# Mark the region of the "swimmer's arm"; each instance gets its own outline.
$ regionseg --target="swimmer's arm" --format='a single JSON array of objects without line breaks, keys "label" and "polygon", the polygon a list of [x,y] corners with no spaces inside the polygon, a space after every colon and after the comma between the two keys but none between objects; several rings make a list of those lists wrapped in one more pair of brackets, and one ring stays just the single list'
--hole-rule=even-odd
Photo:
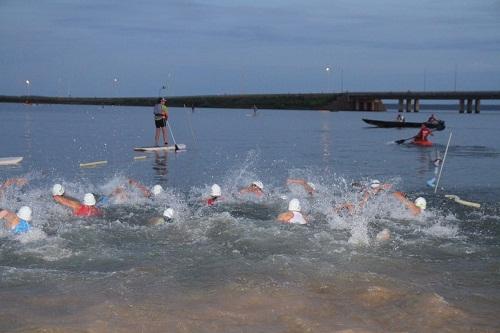
[{"label": "swimmer's arm", "polygon": [[2,209],[4,210],[0,210],[0,219],[5,219],[6,221],[6,227],[10,229],[17,225],[19,219],[16,214],[6,209]]},{"label": "swimmer's arm", "polygon": [[145,197],[151,197],[152,195],[151,191],[149,189],[139,182],[133,179],[129,179],[129,184],[135,187],[141,191]]},{"label": "swimmer's arm", "polygon": [[74,210],[78,210],[82,205],[79,201],[62,196],[56,196],[58,195],[54,196],[53,195],[54,200],[60,204],[68,207]]},{"label": "swimmer's arm", "polygon": [[420,214],[421,212],[420,208],[415,205],[414,203],[407,199],[405,195],[401,192],[394,192],[393,195],[400,201],[410,210],[412,214],[416,216]]},{"label": "swimmer's arm", "polygon": [[293,213],[292,213],[289,211],[282,213],[277,217],[277,221],[284,223],[288,223],[289,220],[293,217]]}]

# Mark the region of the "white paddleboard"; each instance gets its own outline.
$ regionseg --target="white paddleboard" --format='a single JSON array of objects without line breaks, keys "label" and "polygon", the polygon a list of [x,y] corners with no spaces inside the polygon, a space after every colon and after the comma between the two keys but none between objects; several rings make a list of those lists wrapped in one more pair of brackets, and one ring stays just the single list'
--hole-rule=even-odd
[{"label": "white paddleboard", "polygon": [[0,165],[11,165],[16,164],[22,161],[23,159],[23,157],[2,157],[4,158],[0,158]]},{"label": "white paddleboard", "polygon": [[[162,146],[142,147],[138,147],[134,148],[134,151],[155,152],[153,151],[175,151],[175,145],[171,145],[167,146]],[[184,150],[186,149],[186,145],[184,144],[177,144],[177,145],[179,149],[177,150]]]}]

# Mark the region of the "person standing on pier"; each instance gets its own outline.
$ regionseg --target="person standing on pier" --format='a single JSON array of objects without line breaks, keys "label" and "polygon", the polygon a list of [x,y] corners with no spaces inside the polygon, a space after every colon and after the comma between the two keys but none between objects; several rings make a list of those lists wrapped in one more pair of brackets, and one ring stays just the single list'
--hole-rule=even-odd
[{"label": "person standing on pier", "polygon": [[157,103],[154,107],[154,117],[156,130],[155,131],[155,145],[158,146],[158,142],[160,137],[160,130],[163,135],[164,144],[168,146],[168,137],[165,125],[168,120],[168,109],[165,104],[166,102],[165,98],[159,98]]}]

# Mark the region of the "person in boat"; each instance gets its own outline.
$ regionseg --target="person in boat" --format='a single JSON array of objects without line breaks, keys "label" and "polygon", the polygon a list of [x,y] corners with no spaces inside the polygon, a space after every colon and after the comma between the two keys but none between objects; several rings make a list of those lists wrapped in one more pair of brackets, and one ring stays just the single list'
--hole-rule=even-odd
[{"label": "person in boat", "polygon": [[83,203],[74,198],[63,195],[65,194],[64,188],[59,184],[55,184],[52,189],[53,199],[58,203],[64,206],[71,208],[75,216],[101,216],[102,212],[100,208],[96,207],[97,202],[95,196],[91,193],[85,193]]},{"label": "person in boat", "polygon": [[302,186],[307,193],[312,196],[316,191],[316,188],[314,184],[310,182],[308,182],[303,179],[297,179],[289,178],[291,179],[287,179],[287,185],[294,184]]},{"label": "person in boat", "polygon": [[405,118],[402,114],[398,114],[397,119],[395,119],[399,122],[405,122]]},{"label": "person in boat", "polygon": [[28,180],[25,178],[10,178],[3,182],[0,186],[0,197],[2,197],[4,192],[10,187],[14,185],[21,187],[27,184]]},{"label": "person in boat", "polygon": [[168,137],[166,129],[166,121],[168,121],[168,109],[165,104],[166,102],[165,98],[159,98],[157,103],[154,107],[154,117],[156,130],[155,131],[155,145],[158,146],[158,142],[160,137],[160,130],[162,133],[165,146],[168,145]]},{"label": "person in boat", "polygon": [[30,207],[26,206],[23,206],[15,213],[9,210],[0,208],[0,220],[6,220],[5,225],[13,234],[22,234],[28,232],[32,226],[28,223],[32,221],[32,211]]},{"label": "person in boat", "polygon": [[214,205],[221,200],[221,189],[219,185],[217,184],[213,184],[211,187],[210,197],[205,200],[207,205],[209,206],[213,206]]},{"label": "person in boat", "polygon": [[175,212],[172,208],[168,208],[163,211],[163,213],[161,217],[155,217],[148,220],[148,225],[159,225],[167,223],[173,223],[174,221],[174,216]]},{"label": "person in boat", "polygon": [[426,138],[430,135],[433,135],[431,130],[424,124],[426,123],[422,123],[421,127],[419,131],[415,137],[414,136],[414,141],[418,141],[423,142],[430,141]]},{"label": "person in boat", "polygon": [[249,193],[253,194],[258,197],[260,197],[264,195],[265,194],[263,190],[264,188],[264,186],[262,182],[260,181],[253,181],[250,185],[244,188],[240,189],[239,193],[241,194],[245,194]]},{"label": "person in boat", "polygon": [[411,213],[415,216],[420,215],[426,208],[426,199],[422,197],[419,197],[413,202],[407,198],[405,194],[401,192],[394,192],[393,195],[409,209]]},{"label": "person in boat", "polygon": [[282,223],[291,224],[306,224],[308,223],[304,216],[302,215],[300,202],[299,200],[294,198],[294,199],[290,200],[288,208],[288,211],[281,213],[277,218],[278,221]]},{"label": "person in boat", "polygon": [[429,123],[433,123],[434,124],[440,121],[439,120],[437,117],[436,118],[434,114],[430,114],[432,115],[428,118],[427,122]]}]

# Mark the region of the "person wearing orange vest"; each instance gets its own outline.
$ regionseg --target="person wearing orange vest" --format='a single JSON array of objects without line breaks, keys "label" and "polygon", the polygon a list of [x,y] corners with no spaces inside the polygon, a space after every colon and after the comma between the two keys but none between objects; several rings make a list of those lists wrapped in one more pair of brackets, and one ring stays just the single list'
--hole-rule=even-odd
[{"label": "person wearing orange vest", "polygon": [[64,196],[64,188],[59,184],[55,184],[52,190],[53,198],[56,202],[64,206],[71,208],[75,216],[91,217],[92,216],[101,216],[102,212],[99,208],[95,207],[96,203],[95,196],[91,193],[85,193],[83,203],[73,198]]},{"label": "person wearing orange vest", "polygon": [[428,141],[427,137],[430,135],[432,135],[432,131],[428,128],[426,127],[424,123],[422,123],[420,131],[417,134],[414,138],[415,141]]}]

